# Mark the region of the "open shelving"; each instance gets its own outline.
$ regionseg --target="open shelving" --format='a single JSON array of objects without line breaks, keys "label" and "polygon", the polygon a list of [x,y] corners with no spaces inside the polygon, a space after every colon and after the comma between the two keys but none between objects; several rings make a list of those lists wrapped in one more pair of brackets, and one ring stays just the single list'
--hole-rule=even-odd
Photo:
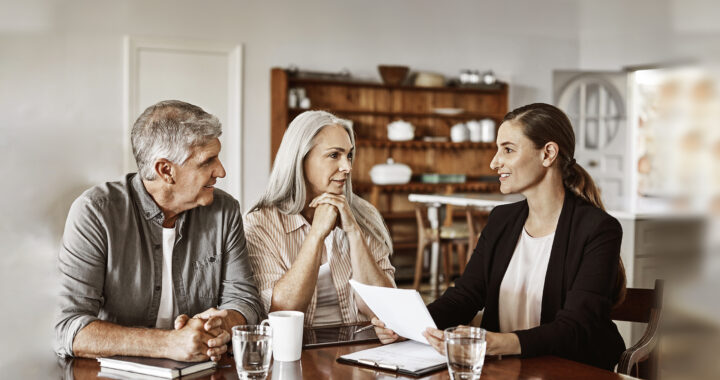
[{"label": "open shelving", "polygon": [[[372,202],[381,212],[389,226],[394,241],[401,243],[398,247],[410,248],[416,236],[413,228],[405,229],[414,223],[413,205],[407,201],[407,194],[414,193],[499,192],[498,181],[481,181],[497,174],[488,167],[497,149],[495,143],[478,142],[423,141],[423,136],[450,137],[450,127],[457,123],[486,118],[492,119],[499,125],[508,108],[508,86],[504,83],[476,88],[454,87],[419,87],[404,85],[394,86],[376,82],[347,79],[328,79],[301,77],[281,68],[272,68],[271,73],[271,160],[275,156],[285,130],[292,119],[306,109],[288,107],[288,92],[294,88],[302,88],[311,102],[311,109],[325,110],[352,121],[356,136],[356,151],[353,166],[353,191]],[[388,158],[409,165],[416,180],[422,173],[463,174],[469,179],[464,183],[424,183],[416,181],[400,185],[374,185],[368,173],[374,165],[385,162]],[[415,139],[410,141],[390,141],[387,137],[387,124],[397,120],[404,120],[415,125]],[[454,115],[438,109],[456,109]]]}]

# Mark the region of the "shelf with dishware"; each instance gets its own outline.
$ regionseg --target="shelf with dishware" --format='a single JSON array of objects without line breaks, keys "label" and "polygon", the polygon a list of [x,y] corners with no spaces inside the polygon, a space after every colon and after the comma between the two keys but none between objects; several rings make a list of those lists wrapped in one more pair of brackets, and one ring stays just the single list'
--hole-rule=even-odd
[{"label": "shelf with dishware", "polygon": [[[503,118],[504,114],[496,113],[472,112],[468,112],[462,109],[448,108],[440,108],[431,112],[410,112],[388,111],[383,111],[368,109],[358,109],[354,110],[342,109],[333,109],[332,112],[340,117],[365,116],[382,116],[394,118],[434,118],[456,120],[481,119],[488,118],[499,121]],[[288,113],[293,117],[307,110],[307,109],[295,107],[288,109]],[[312,109],[326,109],[318,106],[313,106]]]},{"label": "shelf with dishware", "polygon": [[508,85],[500,82],[490,86],[477,88],[455,87],[420,87],[404,85],[392,85],[375,82],[353,80],[348,76],[326,79],[315,77],[304,77],[300,74],[277,68],[271,70],[271,159],[275,155],[285,129],[293,118],[307,109],[327,110],[339,116],[353,121],[357,139],[388,140],[387,127],[392,121],[405,120],[415,127],[415,136],[449,137],[453,126],[466,121],[477,119],[490,119],[496,128],[507,110]]},{"label": "shelf with dishware", "polygon": [[480,193],[491,192],[499,192],[499,181],[492,182],[486,181],[470,181],[458,183],[438,183],[416,182],[410,182],[402,184],[392,184],[382,185],[365,182],[353,182],[353,190],[357,193],[362,193],[371,192],[375,189],[380,192],[389,193],[446,193],[469,192],[476,192]]},{"label": "shelf with dishware", "polygon": [[[508,84],[500,82],[472,87],[431,86],[427,87],[408,85],[407,81],[383,82],[355,80],[348,74],[296,72],[274,67],[271,71],[271,160],[275,156],[286,128],[295,117],[308,109],[325,110],[352,122],[356,144],[352,173],[353,191],[376,206],[385,219],[397,250],[416,248],[417,228],[414,216],[414,205],[406,199],[410,193],[495,193],[500,191],[496,173],[490,169],[490,163],[497,150],[495,139],[497,128],[508,109]],[[380,176],[384,180],[372,182],[371,169],[381,166],[392,169],[394,162],[402,166],[403,176],[387,172]],[[441,182],[462,177],[454,183],[431,183],[434,175]]]},{"label": "shelf with dishware", "polygon": [[318,78],[298,77],[283,69],[279,69],[285,71],[288,75],[288,82],[290,85],[305,86],[321,86],[326,87],[333,86],[362,88],[391,90],[414,91],[448,92],[489,93],[493,94],[499,92],[507,90],[507,83],[498,82],[494,84],[490,85],[458,86],[430,86],[422,87],[404,84],[396,85],[365,80],[347,79],[326,79]]},{"label": "shelf with dishware", "polygon": [[485,142],[473,142],[467,141],[463,142],[441,141],[429,141],[417,140],[399,141],[375,139],[364,139],[358,138],[356,141],[356,146],[361,147],[390,148],[415,149],[469,149],[494,150],[498,149],[495,143]]}]

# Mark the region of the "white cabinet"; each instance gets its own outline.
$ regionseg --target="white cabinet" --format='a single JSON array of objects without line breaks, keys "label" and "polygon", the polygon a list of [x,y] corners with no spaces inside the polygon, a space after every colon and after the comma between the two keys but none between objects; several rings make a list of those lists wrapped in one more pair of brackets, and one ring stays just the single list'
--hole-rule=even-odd
[{"label": "white cabinet", "polygon": [[[623,229],[623,239],[621,247],[621,256],[625,265],[628,287],[639,288],[653,288],[656,279],[666,280],[667,286],[671,286],[675,282],[691,278],[699,273],[701,264],[702,247],[703,219],[698,217],[648,216],[636,215],[625,213],[621,214],[611,212],[620,222]],[[642,323],[619,322],[618,327],[628,347],[638,340],[645,330],[646,325]]]}]

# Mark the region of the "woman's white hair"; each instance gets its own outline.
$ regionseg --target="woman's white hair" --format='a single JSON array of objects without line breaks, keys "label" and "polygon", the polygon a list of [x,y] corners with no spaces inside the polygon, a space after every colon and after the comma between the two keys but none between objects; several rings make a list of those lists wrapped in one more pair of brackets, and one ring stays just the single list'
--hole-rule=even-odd
[{"label": "woman's white hair", "polygon": [[[284,135],[275,159],[268,183],[264,193],[258,202],[251,208],[249,212],[265,208],[276,207],[284,214],[291,215],[300,213],[303,209],[307,200],[307,192],[304,169],[304,160],[315,144],[314,138],[322,128],[332,125],[339,125],[346,130],[350,138],[352,146],[355,147],[355,138],[353,130],[349,122],[324,111],[306,111],[299,115],[291,122]],[[386,224],[377,209],[371,204],[360,197],[353,194],[351,177],[348,177],[345,184],[344,193],[351,210],[361,229],[386,245],[392,254],[392,242]]]},{"label": "woman's white hair", "polygon": [[157,177],[153,166],[157,160],[163,158],[181,166],[190,157],[192,147],[205,145],[211,140],[219,137],[222,133],[222,127],[218,118],[206,112],[201,107],[177,100],[165,100],[157,103],[147,108],[138,118],[133,126],[131,133],[131,142],[139,173],[144,180],[153,180]]}]

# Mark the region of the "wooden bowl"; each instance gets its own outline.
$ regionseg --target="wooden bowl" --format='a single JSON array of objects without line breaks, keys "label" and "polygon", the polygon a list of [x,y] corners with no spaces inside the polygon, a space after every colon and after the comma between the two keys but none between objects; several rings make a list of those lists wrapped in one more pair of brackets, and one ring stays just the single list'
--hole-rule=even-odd
[{"label": "wooden bowl", "polygon": [[378,70],[384,83],[388,85],[396,86],[402,84],[406,77],[409,71],[409,67],[405,66],[385,65],[379,65]]}]

